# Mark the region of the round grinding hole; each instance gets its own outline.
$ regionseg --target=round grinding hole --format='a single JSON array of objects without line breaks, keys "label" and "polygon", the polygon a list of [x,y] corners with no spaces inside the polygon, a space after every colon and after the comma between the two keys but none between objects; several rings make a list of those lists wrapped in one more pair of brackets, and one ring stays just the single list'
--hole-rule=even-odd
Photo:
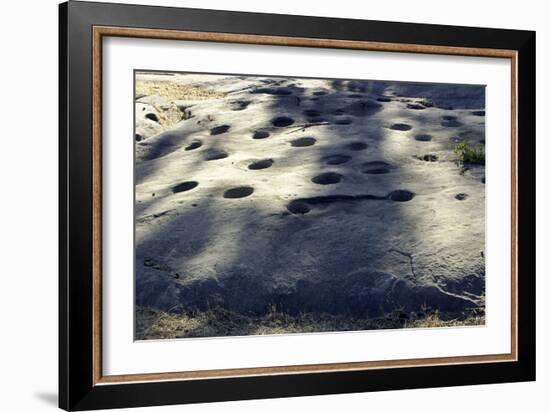
[{"label": "round grinding hole", "polygon": [[314,145],[316,143],[316,139],[312,137],[302,137],[304,138],[299,138],[291,141],[290,143],[292,147],[305,147]]},{"label": "round grinding hole", "polygon": [[423,142],[428,142],[432,140],[432,136],[428,134],[420,134],[415,136],[415,140]]},{"label": "round grinding hole", "polygon": [[222,126],[218,126],[211,129],[210,132],[211,135],[217,135],[225,133],[230,129],[230,126],[228,125],[220,125]]},{"label": "round grinding hole", "polygon": [[478,111],[472,111],[471,114],[477,116],[485,116],[485,112],[484,110],[480,110]]},{"label": "round grinding hole", "polygon": [[311,181],[314,183],[322,185],[336,184],[340,182],[343,176],[339,174],[334,172],[326,172],[312,178]]},{"label": "round grinding hole", "polygon": [[201,147],[202,146],[202,142],[199,140],[194,140],[184,149],[187,151],[194,150]]},{"label": "round grinding hole", "polygon": [[219,150],[212,150],[205,153],[205,160],[210,161],[216,160],[223,159],[228,157],[228,155],[225,151]]},{"label": "round grinding hole", "polygon": [[392,130],[403,131],[407,131],[412,129],[413,128],[409,125],[404,123],[397,123],[390,126],[391,131]]},{"label": "round grinding hole", "polygon": [[337,154],[333,155],[330,155],[323,158],[323,160],[326,164],[333,165],[337,165],[345,163],[351,160],[352,158],[353,157],[346,155]]},{"label": "round grinding hole", "polygon": [[465,200],[468,196],[468,194],[464,193],[458,193],[455,197],[455,199],[460,200],[458,201],[462,201]]},{"label": "round grinding hole", "polygon": [[393,201],[402,202],[410,201],[414,197],[414,193],[411,192],[407,190],[396,190],[391,192],[388,196],[389,199]]},{"label": "round grinding hole", "polygon": [[389,173],[391,168],[390,164],[387,163],[382,161],[370,161],[372,162],[367,162],[362,165],[361,169],[363,173],[368,174],[384,174]]},{"label": "round grinding hole", "polygon": [[139,134],[135,134],[135,138],[136,142],[138,142],[142,140],[142,136]]},{"label": "round grinding hole", "polygon": [[391,102],[392,100],[391,98],[383,96],[379,97],[376,100],[380,102]]},{"label": "round grinding hole", "polygon": [[272,124],[276,127],[285,127],[293,124],[294,122],[295,121],[291,118],[286,116],[280,116],[278,117],[277,117],[272,120]]},{"label": "round grinding hole", "polygon": [[270,136],[270,134],[268,131],[262,130],[256,130],[253,135],[253,139],[264,139]]},{"label": "round grinding hole", "polygon": [[308,117],[316,117],[320,116],[321,112],[318,110],[313,109],[303,110],[303,114]]},{"label": "round grinding hole", "polygon": [[436,155],[432,154],[427,154],[423,156],[422,155],[421,159],[427,162],[435,162],[439,159],[438,158]]},{"label": "round grinding hole", "polygon": [[365,150],[368,146],[368,145],[362,142],[350,142],[346,147],[350,150],[354,151],[358,151]]},{"label": "round grinding hole", "polygon": [[237,187],[230,189],[226,190],[223,195],[224,198],[233,199],[242,198],[246,197],[250,195],[254,192],[253,188],[249,186],[239,186],[241,187]]},{"label": "round grinding hole", "polygon": [[322,96],[327,94],[327,92],[325,91],[317,91],[313,93],[316,96]]},{"label": "round grinding hole", "polygon": [[268,168],[272,166],[274,162],[272,159],[261,159],[263,160],[259,160],[252,163],[248,166],[248,169],[253,170],[259,170]]},{"label": "round grinding hole", "polygon": [[158,116],[154,113],[147,113],[145,116],[146,118],[155,122],[159,122],[159,120]]},{"label": "round grinding hole", "polygon": [[251,102],[252,101],[246,101],[241,100],[237,101],[231,102],[231,110],[236,111],[240,111],[246,109]]},{"label": "round grinding hole", "polygon": [[448,127],[451,128],[458,127],[462,126],[462,123],[456,120],[448,120],[444,121],[440,124],[444,127]]},{"label": "round grinding hole", "polygon": [[309,212],[310,211],[310,207],[304,202],[299,200],[295,200],[295,201],[290,202],[287,208],[288,211],[293,214],[305,214]]},{"label": "round grinding hole", "polygon": [[259,88],[252,91],[252,93],[261,94],[267,94],[277,96],[287,96],[291,94],[292,94],[292,90],[288,88],[282,87],[268,87],[266,88]]},{"label": "round grinding hole", "polygon": [[448,127],[451,128],[458,127],[462,126],[462,123],[458,121],[456,117],[454,116],[443,116],[443,122],[440,124],[444,127]]},{"label": "round grinding hole", "polygon": [[178,193],[188,191],[193,189],[198,186],[198,182],[194,181],[187,181],[177,185],[172,188],[172,192],[174,193]]}]

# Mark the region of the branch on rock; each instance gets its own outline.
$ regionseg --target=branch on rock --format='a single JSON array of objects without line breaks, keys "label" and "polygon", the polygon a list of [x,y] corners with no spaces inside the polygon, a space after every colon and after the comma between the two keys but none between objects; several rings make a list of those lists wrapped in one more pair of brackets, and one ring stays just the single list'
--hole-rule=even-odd
[{"label": "branch on rock", "polygon": [[302,130],[300,131],[303,131],[308,128],[316,126],[329,125],[332,123],[328,122],[318,122],[316,123],[311,123],[296,125],[290,126],[290,128],[294,128],[296,129],[288,132],[286,133],[289,134]]}]

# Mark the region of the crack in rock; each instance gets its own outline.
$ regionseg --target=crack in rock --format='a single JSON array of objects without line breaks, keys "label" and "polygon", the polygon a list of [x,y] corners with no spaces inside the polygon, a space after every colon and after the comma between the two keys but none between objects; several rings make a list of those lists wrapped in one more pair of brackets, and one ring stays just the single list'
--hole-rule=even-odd
[{"label": "crack in rock", "polygon": [[400,251],[402,250],[395,249],[393,248],[388,251],[390,252],[394,252],[406,257],[409,259],[410,267],[411,272],[413,276],[413,278],[417,278],[414,268],[413,256],[411,253]]}]

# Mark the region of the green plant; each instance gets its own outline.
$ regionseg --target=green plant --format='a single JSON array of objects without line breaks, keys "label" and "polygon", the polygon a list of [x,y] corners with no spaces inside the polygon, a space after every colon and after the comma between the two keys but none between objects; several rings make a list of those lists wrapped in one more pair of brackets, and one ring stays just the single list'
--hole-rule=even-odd
[{"label": "green plant", "polygon": [[474,148],[466,143],[462,142],[455,145],[454,152],[457,156],[459,161],[464,163],[485,164],[485,153],[483,148]]}]

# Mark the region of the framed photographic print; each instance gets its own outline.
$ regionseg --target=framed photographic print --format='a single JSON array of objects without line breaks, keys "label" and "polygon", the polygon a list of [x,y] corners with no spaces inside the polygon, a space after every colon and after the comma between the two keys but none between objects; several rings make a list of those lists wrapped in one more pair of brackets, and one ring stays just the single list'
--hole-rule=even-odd
[{"label": "framed photographic print", "polygon": [[68,2],[60,7],[60,408],[79,410],[535,380],[535,32],[523,31],[98,3]]}]

